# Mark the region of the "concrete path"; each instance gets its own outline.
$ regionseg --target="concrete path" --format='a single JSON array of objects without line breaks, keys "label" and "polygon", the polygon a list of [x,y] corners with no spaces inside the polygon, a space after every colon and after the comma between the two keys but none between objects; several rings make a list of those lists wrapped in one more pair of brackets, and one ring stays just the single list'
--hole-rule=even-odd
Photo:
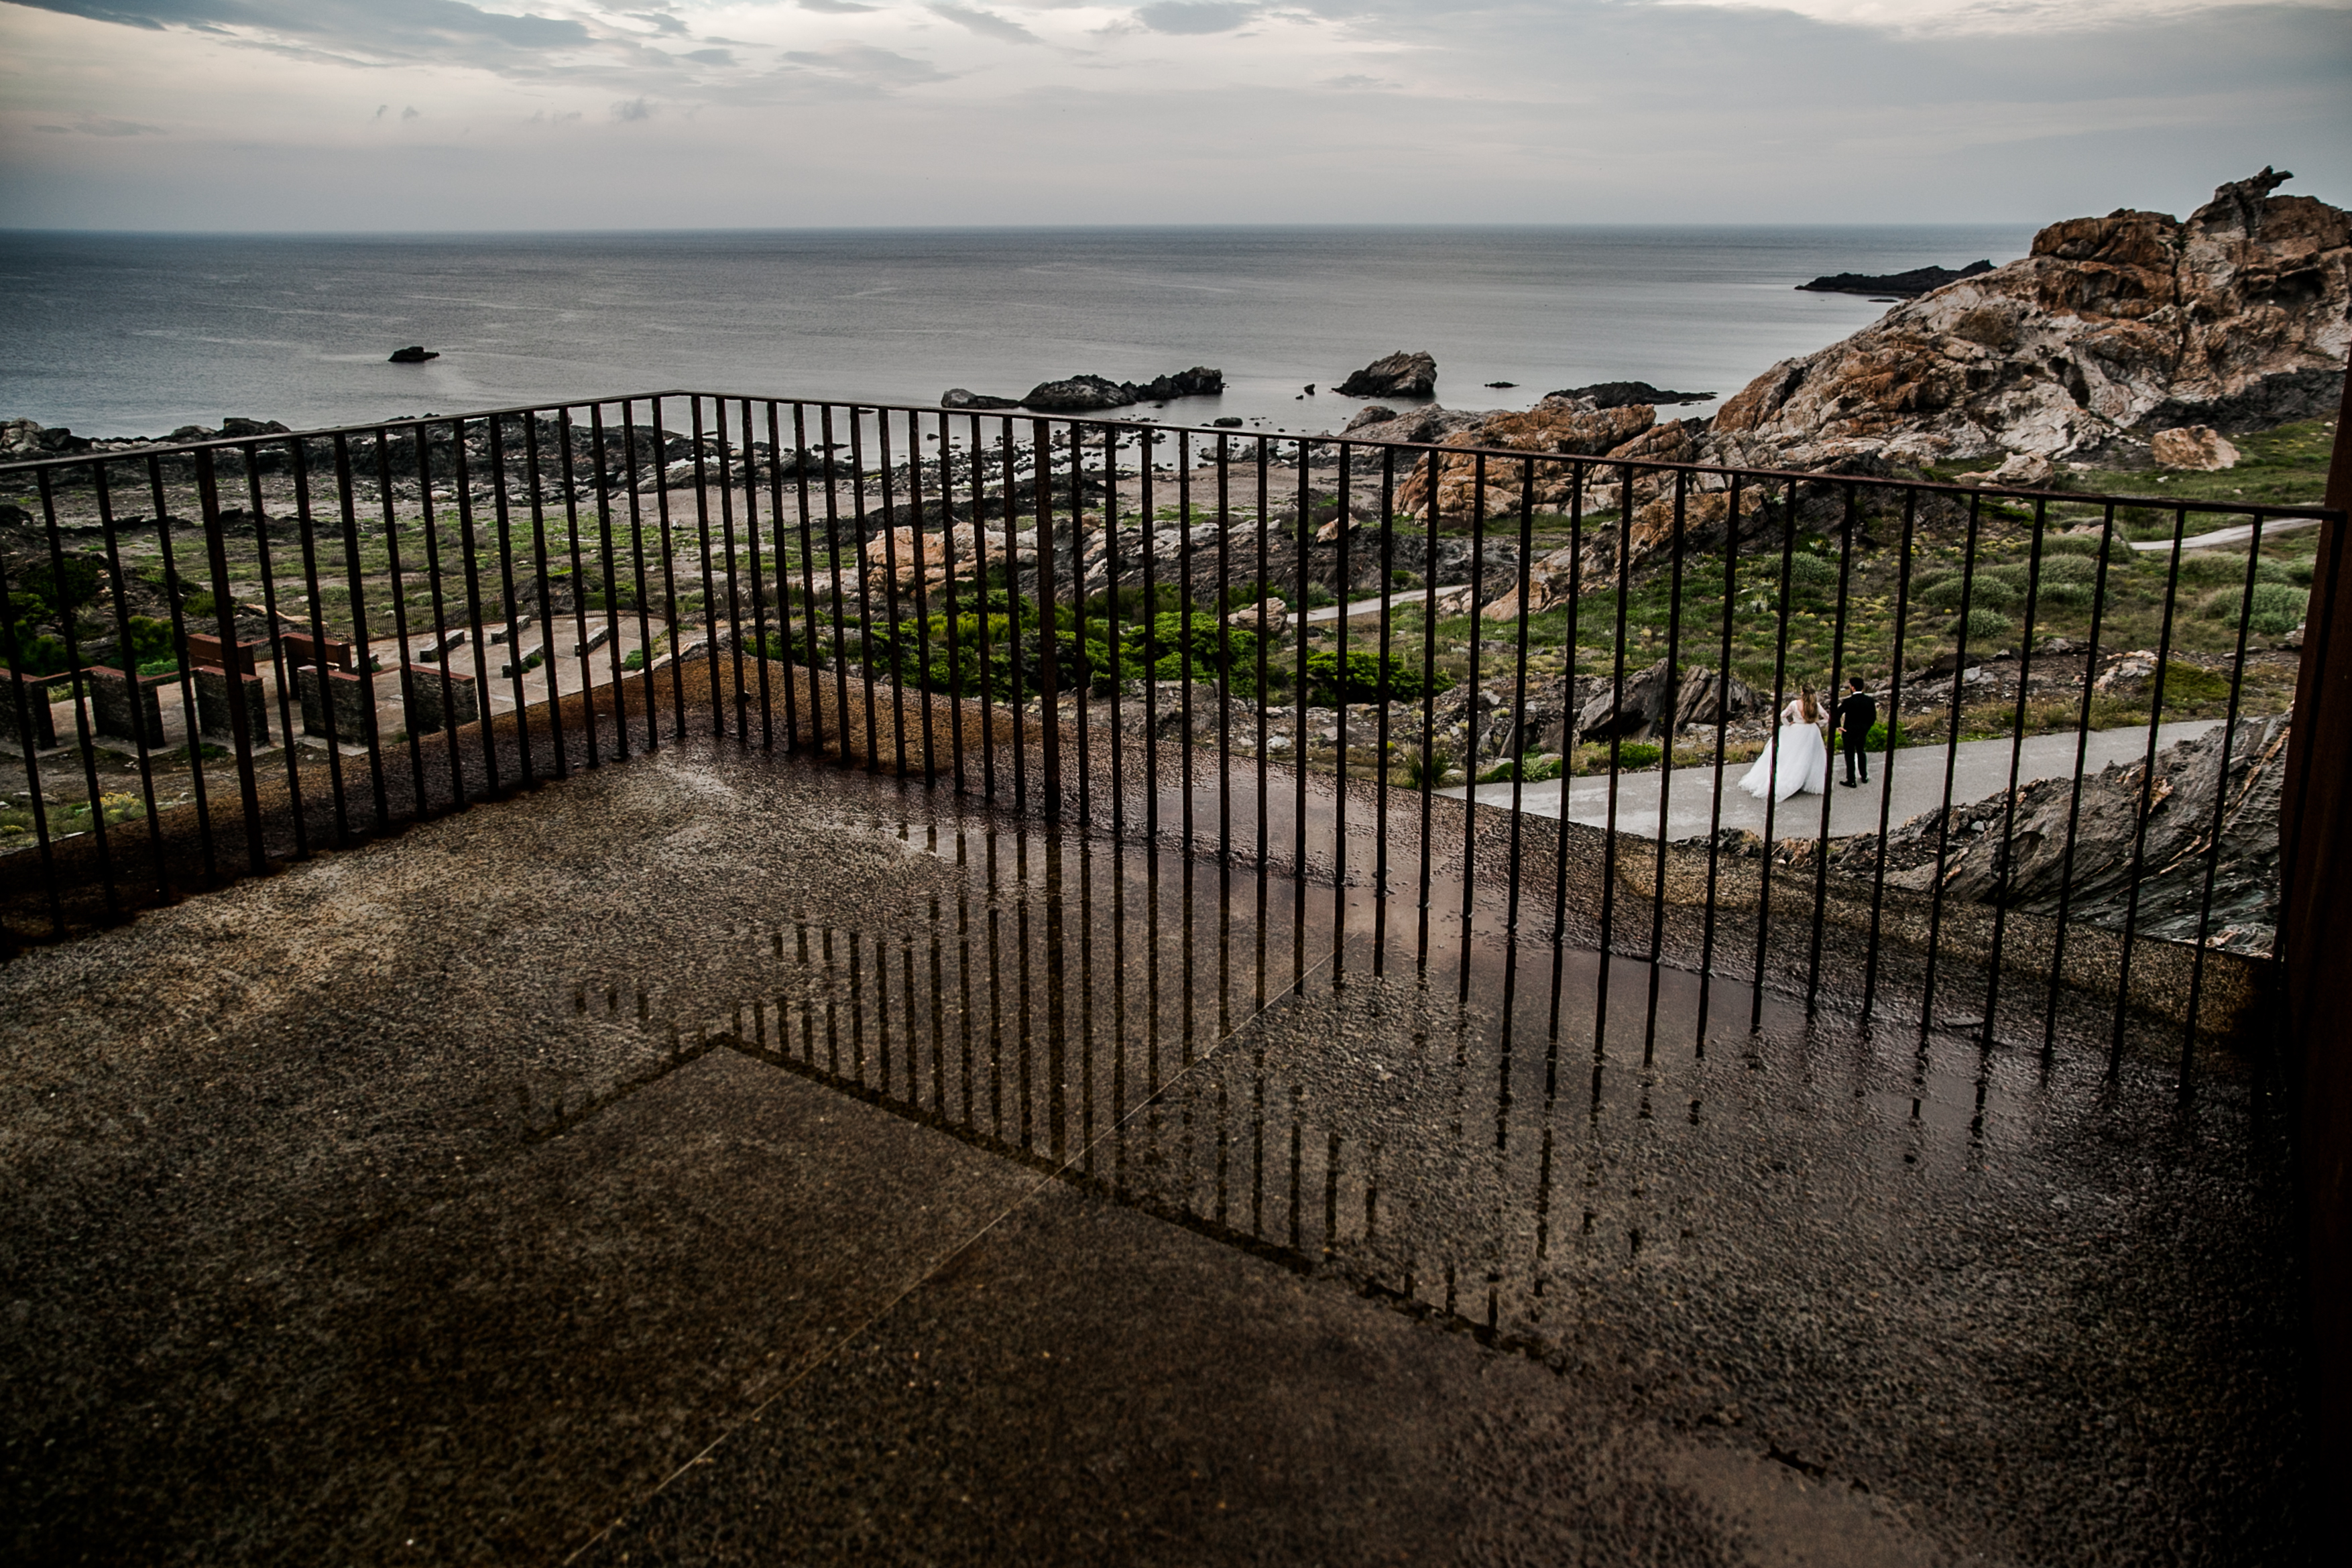
[{"label": "concrete path", "polygon": [[[2251,524],[2242,524],[2187,537],[2182,542],[2183,550],[2202,549],[2247,544],[2254,533]],[[2319,527],[2319,520],[2315,518],[2290,517],[2273,519],[2265,524],[2263,530],[2265,539],[2285,533]],[[2142,552],[2168,552],[2172,548],[2173,540],[2167,537],[2150,540],[2132,542],[2132,549]]]},{"label": "concrete path", "polygon": [[1424,588],[1393,592],[1384,601],[1378,598],[1350,601],[1344,605],[1335,603],[1303,612],[1303,619],[1307,623],[1329,623],[1345,617],[1350,620],[1377,616],[1381,612],[1383,603],[1394,607],[1421,602],[1429,597],[1430,590]]},{"label": "concrete path", "polygon": [[[1680,768],[1668,776],[1654,771],[1619,775],[1615,821],[1618,831],[1647,838],[1657,837],[1662,786],[1668,786],[1667,838],[1678,840],[1706,834],[1718,778],[1722,793],[1721,826],[1764,831],[1767,804],[1736,786],[1751,764],[1740,761],[1724,768]],[[1945,799],[1946,747],[1939,745],[1900,748],[1892,757],[1874,756],[1871,783],[1848,789],[1841,785],[1843,759],[1832,759],[1831,836],[1839,837],[1878,831],[1882,798],[1892,789],[1890,826],[1940,807]],[[1953,762],[1950,800],[1967,803],[1998,794],[2009,784],[2012,741],[2000,738],[1960,743]],[[1530,815],[1560,816],[1562,783],[1570,783],[1569,817],[1579,823],[1606,827],[1609,822],[1609,778],[1603,776],[1526,784],[1520,808]],[[2017,760],[2019,782],[2068,775],[2075,766],[2077,735],[2067,732],[2026,737]],[[2145,727],[2092,731],[2084,762],[2088,772],[2146,756],[2147,734]],[[1822,796],[1801,793],[1774,807],[1772,827],[1775,839],[1819,836]],[[2159,747],[2200,736],[2217,727],[2217,720],[2167,724],[2159,729]],[[1507,808],[1512,803],[1511,784],[1479,785],[1477,800]],[[1457,786],[1440,793],[1459,800],[1466,791]]]}]

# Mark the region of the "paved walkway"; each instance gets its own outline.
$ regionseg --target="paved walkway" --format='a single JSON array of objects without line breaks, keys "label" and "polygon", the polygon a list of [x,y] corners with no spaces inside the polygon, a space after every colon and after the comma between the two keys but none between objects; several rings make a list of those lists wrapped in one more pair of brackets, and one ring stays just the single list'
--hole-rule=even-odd
[{"label": "paved walkway", "polygon": [[[1617,830],[1647,838],[1657,836],[1662,785],[1668,785],[1667,838],[1679,840],[1708,832],[1714,793],[1722,788],[1721,826],[1764,831],[1766,804],[1736,786],[1751,764],[1740,761],[1724,768],[1682,768],[1666,776],[1655,771],[1619,775],[1616,816]],[[1940,807],[1945,800],[1946,747],[1937,745],[1901,748],[1889,758],[1874,756],[1872,782],[1851,789],[1833,782],[1843,776],[1842,759],[1832,759],[1831,836],[1877,831],[1882,797],[1892,789],[1891,826]],[[2013,742],[2001,738],[1960,743],[1954,758],[1949,798],[1956,802],[1975,801],[1999,793],[2008,786]],[[1609,779],[1603,776],[1525,785],[1520,808],[1531,815],[1559,817],[1563,782],[1572,783],[1568,815],[1578,823],[1609,825]],[[2077,735],[2068,732],[2026,737],[2017,758],[2019,782],[2067,775],[2075,766]],[[2147,731],[2137,727],[2091,732],[2084,761],[2088,772],[2146,756]],[[1822,796],[1800,793],[1773,809],[1774,838],[1818,836]],[[2205,720],[2166,724],[2159,731],[2159,747],[2203,735],[2220,721]],[[1513,786],[1504,783],[1478,786],[1479,802],[1509,807]],[[1457,786],[1442,793],[1458,800],[1465,790]]]}]

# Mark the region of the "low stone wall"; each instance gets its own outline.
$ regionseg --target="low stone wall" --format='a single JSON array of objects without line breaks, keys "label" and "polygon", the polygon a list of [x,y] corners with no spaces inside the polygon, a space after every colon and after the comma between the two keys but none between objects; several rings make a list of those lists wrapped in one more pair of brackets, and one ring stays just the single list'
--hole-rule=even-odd
[{"label": "low stone wall", "polygon": [[[339,744],[363,744],[373,732],[373,695],[369,682],[359,674],[331,668],[322,673],[332,703],[333,737]],[[329,737],[327,700],[321,694],[322,671],[315,664],[300,666],[296,673],[305,736]]]},{"label": "low stone wall", "polygon": [[[223,668],[198,665],[194,672],[199,729],[204,736],[225,739],[233,738],[235,716],[230,691],[231,678]],[[248,740],[255,745],[268,744],[271,737],[263,683],[257,674],[244,674],[235,678],[246,708]]]},{"label": "low stone wall", "polygon": [[108,666],[89,666],[80,671],[80,684],[89,704],[89,719],[94,734],[135,741],[142,738],[151,747],[163,745],[163,734],[157,683]]},{"label": "low stone wall", "polygon": [[403,691],[408,731],[414,735],[444,731],[453,724],[462,726],[476,722],[479,716],[479,702],[474,677],[434,666],[412,664],[402,669]]},{"label": "low stone wall", "polygon": [[50,686],[47,680],[29,679],[14,672],[0,672],[8,684],[0,686],[0,736],[20,747],[23,742],[18,703],[22,702],[33,733],[33,747],[37,750],[52,748],[58,744],[49,702]]}]

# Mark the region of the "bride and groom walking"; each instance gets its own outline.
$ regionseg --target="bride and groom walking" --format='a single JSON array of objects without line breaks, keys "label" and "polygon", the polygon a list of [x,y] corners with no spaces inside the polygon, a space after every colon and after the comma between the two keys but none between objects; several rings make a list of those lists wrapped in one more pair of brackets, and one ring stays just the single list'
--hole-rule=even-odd
[{"label": "bride and groom walking", "polygon": [[[1754,797],[1784,800],[1799,792],[1825,793],[1830,758],[1823,729],[1829,716],[1813,690],[1808,685],[1783,710],[1779,732],[1738,784]],[[1878,716],[1877,706],[1858,676],[1850,683],[1850,692],[1834,714],[1845,760],[1846,788],[1868,781],[1866,739]]]}]

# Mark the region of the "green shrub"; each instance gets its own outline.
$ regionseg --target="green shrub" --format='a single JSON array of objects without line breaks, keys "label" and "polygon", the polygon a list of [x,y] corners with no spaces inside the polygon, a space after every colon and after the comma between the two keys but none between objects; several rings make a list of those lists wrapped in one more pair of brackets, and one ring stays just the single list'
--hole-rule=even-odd
[{"label": "green shrub", "polygon": [[2053,583],[2064,583],[2088,585],[2095,584],[2098,574],[2098,563],[2095,558],[2077,555],[2061,555],[2045,558],[2042,563],[2040,580],[2044,588]]},{"label": "green shrub", "polygon": [[2078,608],[2089,605],[2095,598],[2095,586],[2089,583],[2062,580],[2042,584],[2036,601],[2040,609],[2066,608]]},{"label": "green shrub", "polygon": [[1433,694],[1452,688],[1453,677],[1438,672],[1424,685],[1423,672],[1391,656],[1385,661],[1374,652],[1352,650],[1347,655],[1344,680],[1339,655],[1330,650],[1311,653],[1307,661],[1307,700],[1310,706],[1329,707],[1343,703],[1418,700],[1426,691]]},{"label": "green shrub", "polygon": [[646,653],[643,647],[631,650],[623,661],[623,669],[630,671],[641,670],[646,663]]},{"label": "green shrub", "polygon": [[1657,745],[1644,742],[1623,742],[1619,745],[1616,755],[1616,762],[1620,770],[1631,770],[1645,768],[1657,765],[1663,754],[1662,747]]},{"label": "green shrub", "polygon": [[2168,706],[2221,699],[2228,694],[2229,683],[2222,675],[2180,661],[2169,661],[2164,666],[2162,676],[2164,699]]},{"label": "green shrub", "polygon": [[1821,556],[1800,551],[1791,557],[1789,562],[1790,580],[1792,585],[1832,586],[1839,580],[1840,570],[1835,560]]},{"label": "green shrub", "polygon": [[1932,608],[1958,611],[1962,606],[1964,587],[1969,588],[1969,603],[1977,611],[2004,612],[2016,608],[2021,600],[2017,591],[2000,579],[1987,577],[1980,572],[1971,586],[1963,578],[1956,576],[1939,582],[1920,595],[1920,602]]},{"label": "green shrub", "polygon": [[[2042,547],[2045,560],[2053,556],[2095,558],[2099,555],[2101,535],[2096,532],[2081,534],[2060,534],[2045,536]],[[2134,556],[2128,541],[2119,534],[2109,538],[2107,552],[2111,559],[2126,560]]]},{"label": "green shrub", "polygon": [[2021,596],[2028,586],[2031,575],[2029,562],[2018,561],[1979,565],[1977,580],[1980,591],[1989,582],[2000,582]]},{"label": "green shrub", "polygon": [[1980,606],[1968,611],[1964,622],[1965,632],[1970,643],[1980,647],[1986,642],[2007,634],[2014,625],[2009,617],[1991,608]]},{"label": "green shrub", "polygon": [[2183,555],[2179,562],[2179,581],[2202,587],[2243,583],[2246,569],[2244,558],[2234,553],[2199,553]]}]

